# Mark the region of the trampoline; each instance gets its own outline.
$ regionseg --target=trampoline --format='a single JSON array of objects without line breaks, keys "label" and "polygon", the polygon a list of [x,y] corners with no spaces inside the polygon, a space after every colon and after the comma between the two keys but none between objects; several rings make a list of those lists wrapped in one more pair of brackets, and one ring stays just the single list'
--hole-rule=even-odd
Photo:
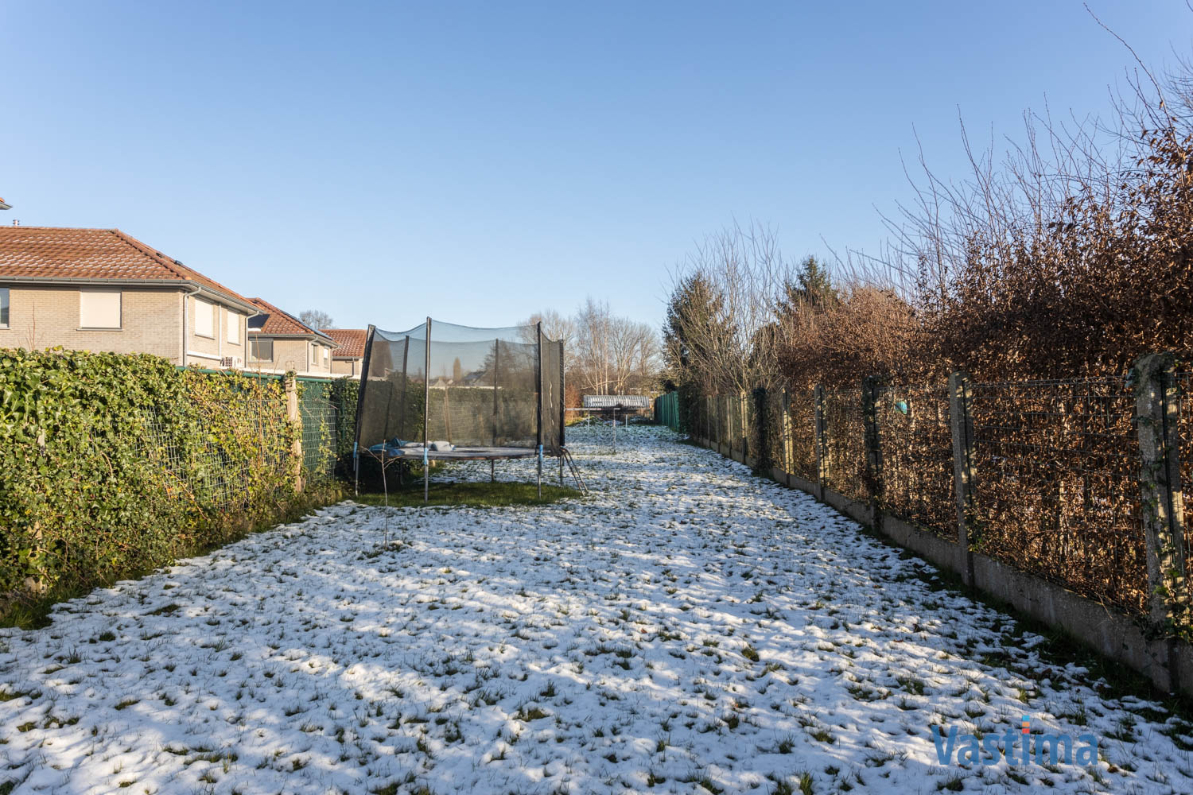
[{"label": "trampoline", "polygon": [[571,463],[564,444],[564,368],[563,343],[543,336],[541,324],[482,329],[427,319],[425,323],[405,331],[393,332],[369,326],[363,358],[356,419],[354,451],[359,479],[359,457],[364,454],[380,461],[384,481],[386,467],[396,461],[417,461],[423,463],[424,499],[429,495],[429,467],[432,461],[490,460],[491,478],[495,480],[495,460],[538,457],[537,473],[540,497],[544,457],[558,457],[561,484],[565,461]]}]

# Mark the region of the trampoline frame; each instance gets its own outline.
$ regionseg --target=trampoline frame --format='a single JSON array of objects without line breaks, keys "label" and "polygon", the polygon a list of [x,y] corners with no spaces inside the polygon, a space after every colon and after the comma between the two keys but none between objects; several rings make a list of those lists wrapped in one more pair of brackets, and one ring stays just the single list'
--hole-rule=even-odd
[{"label": "trampoline frame", "polygon": [[[380,462],[385,500],[388,508],[387,466],[396,461],[423,460],[424,502],[429,502],[429,473],[431,461],[462,460],[489,460],[491,467],[491,482],[495,482],[495,460],[530,458],[537,455],[537,481],[538,495],[541,500],[544,451],[543,424],[543,397],[545,390],[542,349],[543,341],[542,322],[535,323],[536,346],[536,374],[538,398],[536,402],[536,447],[491,446],[487,447],[469,446],[446,451],[432,451],[429,446],[429,410],[423,409],[423,446],[416,448],[392,448],[385,440],[381,444],[382,449],[379,455],[368,446],[361,450],[360,439],[361,422],[376,325],[369,324],[362,361],[353,446],[355,491],[359,495],[359,459],[361,451]],[[559,460],[559,483],[563,486],[565,458],[571,462],[564,444],[565,422],[565,364],[560,341],[559,386],[559,445],[554,454]],[[425,322],[424,367],[424,407],[430,407],[432,319],[429,315]],[[498,408],[497,376],[500,360],[494,357],[494,414]],[[573,462],[571,466],[578,483],[582,482]],[[409,451],[394,455],[394,450]]]}]

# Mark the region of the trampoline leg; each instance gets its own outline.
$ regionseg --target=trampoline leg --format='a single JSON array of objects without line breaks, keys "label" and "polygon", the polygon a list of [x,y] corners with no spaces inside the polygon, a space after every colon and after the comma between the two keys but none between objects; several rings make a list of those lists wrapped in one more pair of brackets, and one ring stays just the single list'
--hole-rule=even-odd
[{"label": "trampoline leg", "polygon": [[558,459],[559,467],[559,484],[562,488],[564,484],[564,464],[562,452],[561,452]]},{"label": "trampoline leg", "polygon": [[429,501],[429,463],[424,463],[424,501],[425,503]]},{"label": "trampoline leg", "polygon": [[384,449],[383,451],[381,461],[385,510],[385,545],[388,546],[389,519],[388,504],[388,493],[386,471]]},{"label": "trampoline leg", "polygon": [[540,445],[537,466],[537,480],[538,498],[542,499],[542,473],[543,463],[542,448]]},{"label": "trampoline leg", "polygon": [[490,461],[491,469],[491,483],[495,482],[495,462],[492,458]]}]

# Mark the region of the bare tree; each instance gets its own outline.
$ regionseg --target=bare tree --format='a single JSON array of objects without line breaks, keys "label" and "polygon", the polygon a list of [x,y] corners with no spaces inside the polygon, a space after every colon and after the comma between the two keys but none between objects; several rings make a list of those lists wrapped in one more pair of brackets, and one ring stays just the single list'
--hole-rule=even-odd
[{"label": "bare tree", "polygon": [[551,340],[562,342],[564,346],[565,370],[572,370],[575,361],[576,323],[572,318],[565,316],[553,309],[547,309],[532,315],[523,325],[533,326],[541,322],[543,335]]},{"label": "bare tree", "polygon": [[589,297],[572,318],[565,317],[556,312],[544,312],[532,317],[531,322],[542,321],[544,333],[549,337],[563,339],[565,343],[565,364],[569,382],[584,392],[596,394],[622,394],[653,389],[658,376],[659,362],[658,332],[649,324],[613,315],[607,303]]},{"label": "bare tree", "polygon": [[334,327],[334,320],[330,315],[321,310],[311,309],[306,309],[299,316],[299,320],[304,324],[311,328],[319,331]]},{"label": "bare tree", "polygon": [[674,272],[673,309],[679,309],[674,300],[698,287],[703,296],[700,311],[693,311],[689,300],[687,310],[669,313],[669,330],[673,337],[691,342],[682,354],[694,380],[712,391],[739,392],[778,381],[777,352],[783,328],[778,322],[777,308],[784,290],[793,282],[793,270],[779,248],[774,231],[757,223],[744,228],[736,224],[710,236]]},{"label": "bare tree", "polygon": [[612,382],[610,361],[612,316],[607,303],[596,301],[590,295],[575,316],[576,336],[576,369],[582,390],[598,394],[608,394]]}]

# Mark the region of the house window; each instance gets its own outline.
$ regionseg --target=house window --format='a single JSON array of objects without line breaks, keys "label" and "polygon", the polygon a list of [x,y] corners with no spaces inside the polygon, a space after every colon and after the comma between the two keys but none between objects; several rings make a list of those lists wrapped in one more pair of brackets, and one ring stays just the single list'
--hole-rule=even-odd
[{"label": "house window", "polygon": [[328,361],[330,353],[330,349],[324,347],[323,352],[323,360],[326,365]]},{"label": "house window", "polygon": [[201,336],[215,338],[215,308],[213,304],[196,298],[195,303],[195,334]]},{"label": "house window", "polygon": [[235,312],[227,311],[227,333],[226,340],[230,343],[240,345],[240,324],[241,316]]},{"label": "house window", "polygon": [[273,339],[264,339],[254,338],[250,340],[250,356],[252,360],[263,361],[273,361]]},{"label": "house window", "polygon": [[80,291],[80,327],[87,329],[121,329],[122,314],[121,309],[122,294],[119,289],[85,289]]},{"label": "house window", "polygon": [[9,325],[9,303],[10,297],[9,288],[0,288],[0,328],[7,328]]}]

